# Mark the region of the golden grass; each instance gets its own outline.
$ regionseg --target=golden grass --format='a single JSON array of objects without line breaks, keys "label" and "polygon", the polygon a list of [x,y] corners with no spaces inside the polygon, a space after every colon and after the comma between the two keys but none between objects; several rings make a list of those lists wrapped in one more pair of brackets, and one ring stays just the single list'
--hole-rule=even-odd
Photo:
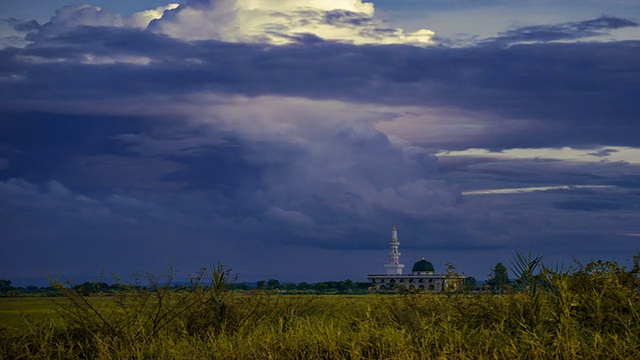
[{"label": "golden grass", "polygon": [[[4,342],[0,352],[1,358],[84,358],[179,359],[183,358],[238,359],[427,359],[451,358],[466,359],[520,358],[537,359],[562,358],[640,358],[640,325],[633,319],[621,319],[624,326],[607,330],[587,325],[574,317],[562,322],[554,321],[553,305],[544,303],[542,321],[531,326],[526,324],[526,294],[435,295],[425,294],[381,296],[375,295],[353,298],[338,296],[295,296],[254,294],[230,296],[227,305],[235,309],[222,327],[206,326],[194,333],[189,327],[187,318],[181,318],[152,336],[144,334],[134,338],[133,334],[138,328],[127,329],[129,333],[114,336],[100,327],[79,327],[59,321],[44,321],[23,326],[21,335],[14,334]],[[35,312],[42,313],[43,303],[12,300],[2,302],[16,308],[22,305],[32,305]],[[106,301],[114,302],[113,297],[99,300],[103,307]],[[247,317],[241,325],[238,320]],[[637,301],[632,305],[637,310]]]},{"label": "golden grass", "polygon": [[[114,297],[83,297],[74,293],[68,293],[59,318],[29,322],[19,331],[0,339],[0,358],[15,359],[354,359],[640,359],[640,298],[628,273],[583,270],[568,274],[553,273],[545,269],[534,286],[526,286],[518,292],[502,294],[426,294],[339,296],[291,295],[225,291],[215,286],[178,291],[158,288],[154,291],[131,290]],[[18,312],[47,314],[45,303],[31,299],[1,299],[5,310],[0,320]]]}]

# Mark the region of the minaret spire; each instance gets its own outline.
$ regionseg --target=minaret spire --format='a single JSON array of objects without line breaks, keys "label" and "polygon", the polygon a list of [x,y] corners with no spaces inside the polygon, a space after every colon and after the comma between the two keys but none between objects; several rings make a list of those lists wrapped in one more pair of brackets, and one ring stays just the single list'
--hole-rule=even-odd
[{"label": "minaret spire", "polygon": [[385,267],[387,270],[387,274],[402,274],[404,266],[403,264],[400,264],[400,257],[401,253],[397,250],[400,244],[398,240],[397,230],[395,226],[393,226],[392,231],[392,238],[390,244],[389,242],[390,247],[390,251],[389,255],[390,259],[390,263],[385,265]]}]

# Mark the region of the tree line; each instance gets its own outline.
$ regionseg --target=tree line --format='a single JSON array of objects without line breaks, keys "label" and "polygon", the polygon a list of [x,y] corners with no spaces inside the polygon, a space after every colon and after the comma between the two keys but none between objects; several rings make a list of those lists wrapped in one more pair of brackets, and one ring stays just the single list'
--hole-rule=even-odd
[{"label": "tree line", "polygon": [[[479,282],[473,276],[466,277],[460,291],[469,292],[489,291],[501,293],[521,290],[527,284],[540,282],[541,273],[535,273],[535,269],[542,264],[542,256],[525,256],[517,251],[515,257],[510,261],[511,269],[499,261],[490,271],[487,281]],[[338,281],[328,281],[312,283],[306,282],[283,282],[273,278],[254,282],[228,282],[223,285],[228,290],[240,290],[244,291],[259,290],[275,291],[280,293],[351,294],[363,294],[369,291],[371,283],[354,281],[349,279]],[[613,260],[609,261],[596,260],[584,265],[574,258],[574,264],[570,270],[574,277],[604,269],[612,270],[620,277],[631,283],[637,284],[640,288],[640,252],[632,256],[633,266],[629,269]],[[66,282],[69,287],[83,295],[101,294],[106,295],[128,290],[133,286],[140,290],[146,290],[146,286],[125,284],[121,281],[111,284],[101,281],[89,281],[79,284],[73,284]],[[37,296],[58,296],[62,295],[55,286],[41,287],[34,286],[14,287],[11,281],[6,279],[0,279],[0,297]],[[193,285],[188,283],[174,282],[173,274],[163,286],[174,290],[183,290]],[[455,274],[455,266],[447,262],[447,274]],[[516,277],[509,278],[509,271]]]},{"label": "tree line", "polygon": [[[225,284],[226,290],[239,290],[244,291],[259,290],[276,291],[282,293],[316,293],[320,294],[335,293],[341,294],[356,293],[367,293],[370,285],[370,282],[359,282],[348,279],[339,281],[329,281],[312,283],[306,282],[281,282],[276,279],[269,279],[255,282],[232,282]],[[57,288],[53,286],[43,287],[32,286],[22,287],[13,287],[11,280],[4,279],[0,279],[0,297],[39,296],[60,296],[62,295]],[[85,296],[98,294],[107,295],[123,291],[129,290],[132,285],[125,285],[120,282],[110,284],[103,281],[87,281],[79,284],[73,284],[66,282],[67,286],[80,294]],[[189,283],[177,282],[171,284],[165,284],[165,287],[170,288],[177,291],[187,289],[193,285]],[[151,289],[147,286],[133,286],[140,290]]]}]

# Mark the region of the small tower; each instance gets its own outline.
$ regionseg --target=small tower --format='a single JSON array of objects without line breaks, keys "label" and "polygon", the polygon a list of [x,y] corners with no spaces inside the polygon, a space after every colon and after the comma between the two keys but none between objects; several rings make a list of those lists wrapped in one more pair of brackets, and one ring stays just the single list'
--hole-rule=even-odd
[{"label": "small tower", "polygon": [[385,264],[385,268],[387,269],[387,274],[402,274],[403,272],[404,265],[400,263],[400,257],[401,253],[397,250],[400,244],[398,240],[397,231],[395,226],[393,226],[392,231],[392,238],[390,244],[389,242],[390,247],[390,251],[389,255],[390,259],[390,264]]}]

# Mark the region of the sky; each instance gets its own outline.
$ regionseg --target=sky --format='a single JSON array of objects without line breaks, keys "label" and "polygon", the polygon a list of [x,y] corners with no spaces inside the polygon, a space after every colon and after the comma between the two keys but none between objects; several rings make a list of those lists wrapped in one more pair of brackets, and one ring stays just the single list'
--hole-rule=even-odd
[{"label": "sky", "polygon": [[635,0],[529,1],[473,0],[330,0],[188,0],[172,3],[159,0],[103,0],[80,4],[65,0],[0,0],[0,276],[19,285],[41,284],[47,275],[81,281],[105,274],[161,273],[172,267],[184,278],[206,266],[222,263],[244,282],[273,278],[283,281],[365,280],[367,274],[385,272],[392,225],[398,228],[402,264],[407,268],[424,257],[440,272],[451,262],[463,274],[484,280],[497,261],[508,266],[516,251],[543,255],[546,266],[565,266],[594,259],[628,261],[640,248],[640,7]]}]

